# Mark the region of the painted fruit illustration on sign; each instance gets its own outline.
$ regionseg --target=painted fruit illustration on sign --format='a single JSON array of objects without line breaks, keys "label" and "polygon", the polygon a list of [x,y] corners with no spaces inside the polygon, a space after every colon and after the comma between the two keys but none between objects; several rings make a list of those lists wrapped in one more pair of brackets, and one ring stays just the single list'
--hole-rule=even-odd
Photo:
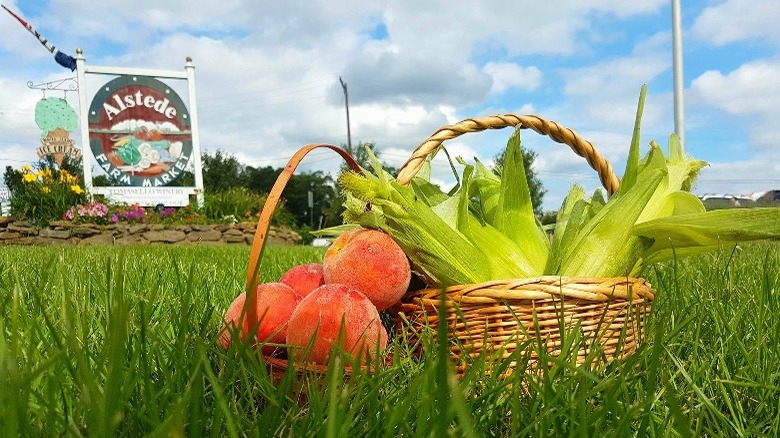
[{"label": "painted fruit illustration on sign", "polygon": [[122,185],[158,187],[167,185],[186,169],[192,150],[191,124],[187,108],[176,92],[168,85],[154,78],[143,76],[121,76],[104,85],[95,96],[90,107],[89,118],[90,145],[97,162],[112,180]]}]

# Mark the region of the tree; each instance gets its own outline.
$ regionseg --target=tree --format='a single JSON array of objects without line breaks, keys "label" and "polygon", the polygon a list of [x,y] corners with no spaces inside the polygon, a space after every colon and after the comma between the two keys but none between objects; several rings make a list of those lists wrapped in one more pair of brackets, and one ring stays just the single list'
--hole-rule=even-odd
[{"label": "tree", "polygon": [[218,150],[212,155],[207,152],[202,153],[203,183],[205,192],[218,192],[237,187],[246,187],[246,183],[245,166],[240,163],[233,155],[226,155],[220,150]]},{"label": "tree", "polygon": [[247,186],[248,189],[259,193],[269,193],[278,177],[282,173],[282,168],[275,169],[270,166],[256,168],[249,166],[245,168],[245,174]]},{"label": "tree", "polygon": [[[337,213],[335,218],[338,222],[334,221],[333,215],[328,212],[337,197],[338,197],[333,178],[320,171],[306,172],[292,175],[282,194],[284,206],[294,217],[298,227],[310,226],[316,229],[320,224],[320,217],[323,217],[323,227],[331,226],[339,224],[340,220]],[[267,166],[258,168],[246,167],[245,174],[248,190],[260,193],[269,193],[283,169]],[[311,191],[313,196],[313,208],[308,207],[308,191]]]},{"label": "tree", "polygon": [[[535,214],[540,214],[543,198],[546,192],[541,181],[536,175],[532,167],[537,155],[535,151],[521,147],[521,151],[524,165],[525,172],[530,194],[530,196]],[[494,171],[500,174],[503,166],[505,155],[505,150],[494,157]]]},{"label": "tree", "polygon": [[[321,171],[294,175],[289,181],[284,193],[285,207],[297,218],[299,226],[309,225],[314,229],[318,229],[320,218],[337,195],[332,178]],[[313,199],[313,209],[308,208],[308,191],[312,191]],[[327,223],[323,218],[323,226],[337,225],[337,223]]]}]

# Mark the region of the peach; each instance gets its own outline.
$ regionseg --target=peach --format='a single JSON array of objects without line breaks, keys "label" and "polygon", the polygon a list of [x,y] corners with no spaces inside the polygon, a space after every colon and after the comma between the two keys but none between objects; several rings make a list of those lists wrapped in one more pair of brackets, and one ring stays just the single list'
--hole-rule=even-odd
[{"label": "peach", "polygon": [[291,287],[300,297],[304,297],[315,289],[324,284],[324,276],[322,263],[310,263],[293,267],[282,276],[279,281]]},{"label": "peach", "polygon": [[[302,299],[289,320],[287,335],[288,352],[290,356],[300,356],[312,341],[312,346],[306,358],[320,364],[327,364],[333,349],[339,347],[349,355],[373,357],[377,350],[383,350],[387,347],[388,335],[380,320],[379,314],[376,308],[364,294],[357,290],[341,284],[326,284],[316,289]],[[344,331],[341,335],[341,344],[337,345],[343,320]]]},{"label": "peach", "polygon": [[[301,299],[294,290],[285,284],[276,282],[257,285],[257,312],[259,323],[256,334],[257,341],[282,344],[286,343],[287,325],[290,316]],[[246,314],[242,315],[246,299],[246,293],[241,293],[231,304],[226,312],[225,321],[226,326],[237,326],[239,319],[242,319],[242,327],[239,334],[241,340],[245,339],[246,335],[249,331],[249,327]],[[231,340],[229,331],[225,331],[220,338],[222,345],[227,347]],[[263,346],[263,353],[270,354],[277,348],[273,346]]]},{"label": "peach", "polygon": [[403,251],[387,233],[370,229],[356,229],[344,233],[337,238],[325,253],[323,262],[325,282],[343,284],[357,289],[364,293],[380,311],[386,309],[399,301],[406,291],[409,285],[411,274],[409,262]]}]

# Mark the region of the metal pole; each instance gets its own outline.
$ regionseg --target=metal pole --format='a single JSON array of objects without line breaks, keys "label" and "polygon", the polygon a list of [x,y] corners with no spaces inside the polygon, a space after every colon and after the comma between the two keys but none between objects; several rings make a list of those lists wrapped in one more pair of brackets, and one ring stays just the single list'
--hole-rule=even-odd
[{"label": "metal pole", "polygon": [[348,140],[347,147],[350,154],[354,153],[352,149],[351,142],[350,119],[349,115],[348,92],[347,84],[343,81],[341,77],[339,77],[339,80],[343,89],[345,100],[346,113],[347,127]]},{"label": "metal pole", "polygon": [[683,71],[682,38],[680,4],[680,0],[672,0],[672,27],[673,49],[674,98],[675,132],[679,138],[682,145],[685,146],[684,98],[683,95],[684,90]]}]

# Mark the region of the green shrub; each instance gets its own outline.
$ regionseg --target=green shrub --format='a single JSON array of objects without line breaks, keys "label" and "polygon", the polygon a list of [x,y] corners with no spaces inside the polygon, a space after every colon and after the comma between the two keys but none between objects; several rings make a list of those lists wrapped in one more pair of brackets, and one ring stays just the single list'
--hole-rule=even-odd
[{"label": "green shrub", "polygon": [[[227,218],[232,218],[237,221],[257,221],[260,213],[267,199],[267,195],[251,191],[243,187],[239,187],[212,193],[204,193],[204,205],[199,213],[209,219],[223,221]],[[273,225],[286,225],[292,227],[296,224],[295,217],[285,208],[282,200],[275,211],[272,221]]]},{"label": "green shrub", "polygon": [[266,195],[262,195],[251,191],[243,187],[238,188],[231,188],[223,191],[211,193],[208,192],[204,194],[204,204],[202,212],[207,217],[211,219],[222,219],[226,217],[232,216],[239,220],[243,218],[255,217],[256,212],[262,209],[266,199]]}]

